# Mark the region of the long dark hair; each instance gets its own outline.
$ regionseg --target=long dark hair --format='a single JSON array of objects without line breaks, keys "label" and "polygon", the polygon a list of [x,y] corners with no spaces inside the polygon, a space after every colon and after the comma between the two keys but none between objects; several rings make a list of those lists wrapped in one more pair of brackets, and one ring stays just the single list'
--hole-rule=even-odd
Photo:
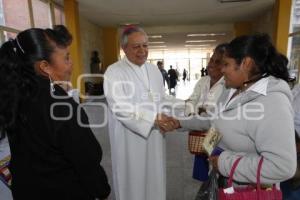
[{"label": "long dark hair", "polygon": [[59,25],[51,29],[46,29],[32,28],[19,33],[14,40],[10,40],[4,43],[0,48],[0,130],[2,134],[15,123],[21,103],[29,99],[34,97],[37,92],[36,76],[37,76],[34,66],[37,61],[47,60],[51,64],[51,56],[57,46],[62,48],[71,45],[72,37],[64,25]]},{"label": "long dark hair", "polygon": [[233,40],[227,45],[226,50],[226,56],[233,58],[238,63],[236,64],[241,64],[242,60],[247,56],[251,57],[254,61],[257,68],[253,75],[271,75],[278,78],[288,81],[289,77],[288,68],[287,70],[288,59],[283,55],[278,52],[271,42],[270,37],[266,34],[254,34],[252,35],[247,35],[238,37]]}]

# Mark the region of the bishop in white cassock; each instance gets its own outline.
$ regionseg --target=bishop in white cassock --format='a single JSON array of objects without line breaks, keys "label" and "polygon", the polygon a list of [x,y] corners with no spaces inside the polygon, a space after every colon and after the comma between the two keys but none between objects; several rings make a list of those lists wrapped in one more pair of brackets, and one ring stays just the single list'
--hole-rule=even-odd
[{"label": "bishop in white cassock", "polygon": [[115,195],[117,200],[166,200],[165,143],[164,136],[154,124],[158,112],[157,108],[160,104],[164,95],[163,79],[158,67],[149,63],[145,63],[148,54],[147,45],[147,38],[144,32],[134,31],[128,34],[128,43],[124,44],[122,48],[125,51],[126,57],[108,67],[105,73],[104,84],[104,91],[109,106],[108,113],[109,129],[112,158],[113,180]]}]

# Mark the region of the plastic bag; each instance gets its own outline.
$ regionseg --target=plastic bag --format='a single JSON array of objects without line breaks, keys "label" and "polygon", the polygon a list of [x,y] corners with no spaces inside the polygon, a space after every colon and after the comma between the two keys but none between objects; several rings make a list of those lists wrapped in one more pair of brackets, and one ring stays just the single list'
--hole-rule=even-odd
[{"label": "plastic bag", "polygon": [[214,170],[212,170],[209,175],[209,179],[202,184],[197,195],[196,199],[199,200],[218,200],[218,175],[216,171]]}]

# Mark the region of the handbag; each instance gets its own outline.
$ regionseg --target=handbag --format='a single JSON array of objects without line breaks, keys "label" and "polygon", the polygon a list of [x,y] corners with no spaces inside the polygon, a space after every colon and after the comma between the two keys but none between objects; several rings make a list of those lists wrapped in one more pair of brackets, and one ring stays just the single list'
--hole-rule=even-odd
[{"label": "handbag", "polygon": [[203,142],[205,137],[207,133],[208,132],[198,131],[191,131],[189,132],[188,143],[188,147],[191,154],[200,155],[206,155],[203,146]]},{"label": "handbag", "polygon": [[274,183],[271,188],[263,189],[261,188],[260,177],[263,159],[263,157],[261,157],[261,158],[258,165],[257,174],[257,178],[256,187],[254,186],[249,186],[245,188],[234,188],[233,185],[233,175],[236,168],[238,164],[242,157],[239,157],[234,163],[231,169],[229,178],[227,182],[227,184],[228,188],[224,189],[225,188],[220,188],[218,192],[218,194],[219,200],[282,200],[282,192],[278,189],[276,187]]}]

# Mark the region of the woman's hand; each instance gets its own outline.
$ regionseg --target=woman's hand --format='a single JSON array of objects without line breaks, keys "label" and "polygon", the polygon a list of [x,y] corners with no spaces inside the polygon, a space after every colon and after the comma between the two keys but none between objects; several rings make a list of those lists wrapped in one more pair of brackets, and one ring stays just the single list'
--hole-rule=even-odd
[{"label": "woman's hand", "polygon": [[155,120],[154,124],[159,128],[162,133],[169,132],[173,131],[175,129],[180,128],[180,124],[178,120],[170,116],[168,116],[164,114],[158,114]]}]

